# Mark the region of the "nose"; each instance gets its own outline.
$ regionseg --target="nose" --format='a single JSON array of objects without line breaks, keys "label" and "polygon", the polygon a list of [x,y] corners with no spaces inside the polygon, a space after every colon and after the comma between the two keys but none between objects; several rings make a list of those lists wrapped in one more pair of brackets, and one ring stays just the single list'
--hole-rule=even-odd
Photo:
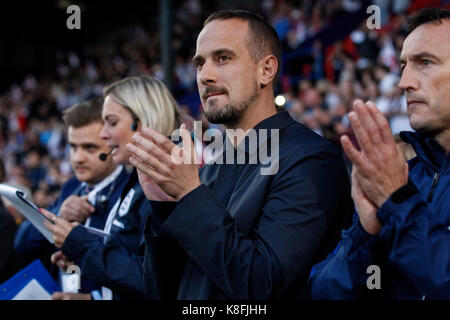
[{"label": "nose", "polygon": [[402,73],[400,81],[398,85],[399,88],[404,91],[415,91],[419,89],[420,85],[420,83],[416,73],[409,65],[406,65]]},{"label": "nose", "polygon": [[107,129],[106,130],[106,125],[104,124],[99,134],[100,138],[105,140],[109,138],[109,133]]},{"label": "nose", "polygon": [[85,152],[81,149],[83,148],[76,148],[76,150],[72,151],[71,158],[72,161],[77,163],[81,163],[85,161]]},{"label": "nose", "polygon": [[216,83],[217,79],[217,74],[216,69],[214,66],[214,64],[207,61],[205,61],[203,65],[199,71],[198,72],[198,80],[204,85],[212,84]]}]

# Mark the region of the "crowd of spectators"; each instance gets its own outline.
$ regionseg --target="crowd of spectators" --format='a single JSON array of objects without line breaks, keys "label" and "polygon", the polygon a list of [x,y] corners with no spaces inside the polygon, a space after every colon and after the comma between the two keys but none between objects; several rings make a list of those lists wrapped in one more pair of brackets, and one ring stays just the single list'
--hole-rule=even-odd
[{"label": "crowd of spectators", "polygon": [[[284,106],[296,120],[336,143],[342,134],[349,134],[351,129],[346,114],[351,109],[354,98],[371,99],[388,117],[394,134],[410,129],[406,112],[406,102],[396,84],[399,78],[398,55],[405,35],[404,20],[414,0],[396,1],[394,6],[382,6],[382,24],[380,29],[369,30],[364,19],[356,29],[344,37],[326,45],[317,35],[326,27],[332,27],[338,17],[364,10],[367,3],[361,0],[305,1],[287,1],[263,0],[254,8],[267,17],[280,35],[285,53],[293,53],[303,50],[306,43],[311,43],[309,51],[284,66],[277,91],[287,99]],[[103,87],[107,84],[127,76],[149,74],[163,80],[164,76],[160,61],[159,36],[158,30],[148,30],[141,26],[135,25],[100,39],[97,45],[86,47],[82,50],[56,53],[58,64],[57,70],[49,70],[48,76],[38,77],[30,74],[20,83],[14,84],[0,95],[0,155],[3,160],[6,174],[5,181],[22,185],[31,189],[33,200],[40,207],[47,207],[57,197],[60,187],[72,174],[68,160],[68,149],[66,145],[66,132],[60,116],[63,110],[74,104],[96,96],[101,96]],[[199,0],[185,0],[182,6],[175,8],[175,18],[173,26],[174,78],[174,92],[177,98],[196,93],[196,72],[191,62],[195,47],[195,38],[203,20],[210,13],[203,10]],[[193,99],[193,104],[182,105],[183,109],[196,119],[203,119],[199,100]]]}]

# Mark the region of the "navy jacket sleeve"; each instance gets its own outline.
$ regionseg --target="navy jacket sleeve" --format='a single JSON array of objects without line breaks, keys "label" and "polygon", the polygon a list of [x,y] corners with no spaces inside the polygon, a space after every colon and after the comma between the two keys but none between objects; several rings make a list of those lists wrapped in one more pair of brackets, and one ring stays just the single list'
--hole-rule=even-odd
[{"label": "navy jacket sleeve", "polygon": [[134,299],[141,299],[145,298],[145,290],[142,278],[142,270],[143,254],[139,249],[143,244],[143,235],[141,231],[141,225],[143,228],[143,223],[142,219],[149,213],[150,206],[148,201],[141,201],[139,207],[139,213],[133,212],[132,208],[127,215],[132,216],[134,221],[127,219],[128,223],[128,227],[118,232],[112,232],[106,243],[103,243],[103,238],[90,234],[83,226],[77,226],[70,232],[61,249],[68,259],[79,265],[83,276],[91,279],[110,289],[121,298]]},{"label": "navy jacket sleeve", "polygon": [[[411,183],[396,191],[383,205],[377,212],[382,228],[379,236],[389,250],[389,262],[414,284],[427,298],[436,299],[450,299],[450,214],[439,215],[435,212],[431,212],[415,187]],[[443,205],[442,208],[450,208],[448,197],[443,197],[441,201],[447,201],[447,205]]]},{"label": "navy jacket sleeve", "polygon": [[151,201],[152,214],[148,216],[147,220],[145,224],[144,235],[146,240],[145,247],[145,253],[143,265],[143,278],[149,299],[156,300],[173,300],[177,299],[179,286],[185,261],[185,255],[176,241],[166,234],[162,234],[161,228],[163,223],[175,208],[176,202],[169,202]]},{"label": "navy jacket sleeve", "polygon": [[358,299],[368,295],[366,283],[368,276],[366,272],[368,266],[375,264],[376,258],[374,249],[376,245],[377,237],[372,236],[365,231],[359,221],[358,216],[355,212],[353,226],[347,230],[342,231],[342,239],[334,251],[323,261],[314,266],[310,275],[309,282],[312,299],[326,300],[345,299]]},{"label": "navy jacket sleeve", "polygon": [[[369,292],[366,286],[367,275],[366,268],[371,264],[384,265],[389,265],[391,270],[395,270],[396,274],[412,283],[413,290],[402,298],[417,299],[425,297],[433,299],[448,299],[450,295],[450,239],[448,226],[450,222],[448,216],[443,219],[442,215],[434,214],[430,211],[415,187],[410,184],[396,191],[383,205],[376,213],[383,228],[378,236],[370,236],[362,228],[359,223],[355,223],[350,230],[343,232],[341,243],[334,253],[325,260],[314,267],[310,276],[310,285],[313,299],[339,299],[362,298],[368,296]],[[382,243],[387,256],[378,254],[377,243]],[[405,288],[398,288],[395,294],[396,298],[401,298]],[[391,288],[395,288],[396,280],[394,276]],[[419,290],[415,296],[411,294]],[[405,285],[403,280],[399,285]]]},{"label": "navy jacket sleeve", "polygon": [[243,232],[233,219],[229,211],[208,187],[202,185],[189,193],[182,199],[161,227],[161,231],[177,241],[182,249],[216,287],[227,297],[235,299],[263,299],[283,297],[287,289],[300,278],[307,277],[314,260],[314,256],[322,242],[336,208],[342,200],[339,188],[346,189],[342,183],[347,178],[345,170],[337,163],[338,159],[325,151],[316,153],[314,157],[298,159],[293,152],[283,165],[280,165],[280,172],[273,179],[265,197],[260,217],[250,232]]}]

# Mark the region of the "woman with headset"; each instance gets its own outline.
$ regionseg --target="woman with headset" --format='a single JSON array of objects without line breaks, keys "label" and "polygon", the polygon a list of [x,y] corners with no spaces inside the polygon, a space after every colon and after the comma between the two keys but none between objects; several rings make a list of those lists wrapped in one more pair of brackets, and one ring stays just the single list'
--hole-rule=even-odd
[{"label": "woman with headset", "polygon": [[[114,163],[126,165],[132,173],[121,197],[114,206],[115,213],[111,217],[107,236],[94,235],[82,226],[74,225],[47,212],[46,215],[53,220],[54,224],[45,224],[52,232],[56,246],[61,248],[62,254],[52,257],[53,261],[62,267],[67,267],[69,261],[80,267],[82,273],[85,277],[92,278],[103,285],[102,293],[93,293],[92,299],[142,299],[147,297],[142,278],[143,234],[143,228],[151,209],[149,202],[145,197],[140,186],[136,171],[128,162],[130,155],[126,148],[127,144],[132,141],[133,135],[145,125],[152,128],[169,137],[175,129],[179,127],[181,123],[190,119],[181,112],[175,100],[163,83],[155,78],[148,76],[139,76],[126,78],[112,84],[104,89],[104,103],[102,113],[104,125],[100,135],[107,143],[111,150],[108,154],[101,154],[101,160],[111,156]],[[155,193],[159,194],[162,201],[169,198],[154,184]]]}]

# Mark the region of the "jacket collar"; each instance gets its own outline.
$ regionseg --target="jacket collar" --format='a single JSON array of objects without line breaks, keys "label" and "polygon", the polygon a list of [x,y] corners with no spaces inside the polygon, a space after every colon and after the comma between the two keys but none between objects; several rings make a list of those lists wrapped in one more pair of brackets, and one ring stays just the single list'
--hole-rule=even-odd
[{"label": "jacket collar", "polygon": [[[279,131],[288,126],[294,123],[296,123],[287,111],[279,111],[279,112],[265,119],[259,123],[252,129],[256,134],[256,144],[248,142],[252,140],[251,139],[248,134],[237,146],[236,149],[242,152],[246,153],[250,156],[254,156],[257,151],[263,144],[267,144],[272,136],[279,135]],[[233,149],[232,143],[228,140],[227,134],[224,134],[223,141],[223,147],[214,157],[211,161],[207,161],[210,163],[214,162],[220,157],[229,149]],[[267,130],[264,134],[261,131],[261,135],[259,130]],[[272,131],[273,129],[277,129],[277,131]]]},{"label": "jacket collar", "polygon": [[404,131],[399,133],[403,141],[411,145],[419,158],[432,168],[438,173],[445,165],[447,160],[447,158],[445,151],[433,137],[427,137],[416,132]]}]

